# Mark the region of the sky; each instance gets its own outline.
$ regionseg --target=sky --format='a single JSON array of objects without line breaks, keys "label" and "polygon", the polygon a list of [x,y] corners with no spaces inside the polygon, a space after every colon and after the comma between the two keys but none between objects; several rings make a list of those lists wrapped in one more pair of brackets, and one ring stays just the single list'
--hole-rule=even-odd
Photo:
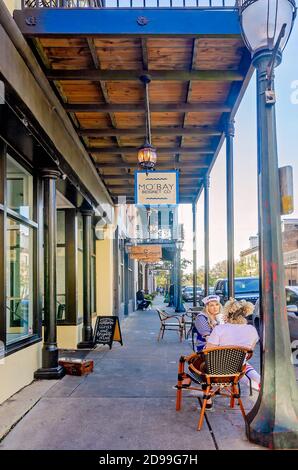
[{"label": "sky", "polygon": [[[257,149],[256,106],[256,78],[254,74],[236,115],[235,119],[234,164],[235,258],[238,259],[241,251],[249,247],[249,237],[258,233],[257,221]],[[280,66],[275,69],[275,86],[277,97],[276,111],[279,166],[292,165],[294,174],[294,213],[285,218],[298,218],[298,157],[297,152],[298,144],[297,140],[298,136],[298,20],[297,18],[292,33],[283,55],[283,60]],[[210,175],[210,266],[227,258],[226,217],[226,185],[225,142]],[[191,205],[181,205],[179,209],[180,222],[185,224],[185,241],[183,257],[192,260],[192,222]],[[197,227],[198,232],[197,259],[198,266],[204,265],[204,196],[202,192],[197,208]]]}]

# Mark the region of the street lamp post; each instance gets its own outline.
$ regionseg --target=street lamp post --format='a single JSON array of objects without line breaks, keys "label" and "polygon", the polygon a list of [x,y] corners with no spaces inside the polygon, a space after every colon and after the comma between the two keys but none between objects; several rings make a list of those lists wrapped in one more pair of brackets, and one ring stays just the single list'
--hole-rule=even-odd
[{"label": "street lamp post", "polygon": [[266,0],[242,1],[238,0],[238,6],[243,37],[252,54],[252,62],[257,71],[257,115],[258,137],[258,203],[259,213],[261,301],[264,328],[261,389],[258,400],[247,417],[247,434],[250,441],[274,449],[297,448],[298,438],[298,396],[294,370],[291,360],[291,350],[285,298],[284,275],[281,236],[280,201],[276,131],[274,78],[274,67],[281,63],[282,53],[291,32],[296,12],[295,0]]},{"label": "street lamp post", "polygon": [[185,309],[182,302],[181,285],[181,256],[183,245],[183,240],[178,240],[177,243],[177,278],[176,276],[177,282],[177,300],[175,312],[180,313],[185,311]]}]

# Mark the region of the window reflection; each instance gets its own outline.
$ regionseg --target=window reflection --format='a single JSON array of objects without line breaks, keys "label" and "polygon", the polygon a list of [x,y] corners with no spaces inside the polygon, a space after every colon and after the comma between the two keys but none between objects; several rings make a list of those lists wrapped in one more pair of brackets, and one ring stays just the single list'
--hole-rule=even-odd
[{"label": "window reflection", "polygon": [[7,294],[6,310],[7,332],[7,343],[11,343],[19,340],[25,337],[32,335],[33,331],[33,237],[33,233],[32,229],[10,218],[7,218],[7,273],[6,290]]},{"label": "window reflection", "polygon": [[77,216],[77,278],[78,312],[78,317],[83,317],[83,220],[82,215],[78,213]]},{"label": "window reflection", "polygon": [[65,250],[65,245],[66,241],[65,236],[65,210],[57,210],[57,238],[56,261],[56,273],[57,278],[56,303],[56,316],[57,320],[66,320],[66,277],[65,273],[66,269]]},{"label": "window reflection", "polygon": [[9,156],[7,156],[7,203],[8,207],[24,217],[28,219],[32,219],[33,199],[33,179],[31,175],[15,161]]}]

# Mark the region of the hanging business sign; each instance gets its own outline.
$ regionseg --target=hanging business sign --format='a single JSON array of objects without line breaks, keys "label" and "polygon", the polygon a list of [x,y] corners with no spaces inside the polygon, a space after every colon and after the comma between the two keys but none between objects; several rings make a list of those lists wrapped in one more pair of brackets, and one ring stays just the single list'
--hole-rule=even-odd
[{"label": "hanging business sign", "polygon": [[131,259],[134,259],[139,261],[148,262],[154,262],[160,260],[162,256],[162,250],[160,245],[141,245],[137,246],[134,246],[128,247],[128,252],[130,256]]},{"label": "hanging business sign", "polygon": [[143,205],[162,205],[169,204],[173,205],[178,204],[179,194],[179,174],[177,170],[151,171],[147,172],[142,170],[140,171],[135,171],[135,198],[136,204]]},{"label": "hanging business sign", "polygon": [[155,263],[161,260],[161,258],[156,256],[146,257],[141,257],[136,255],[132,255],[131,258],[137,261],[147,263]]}]

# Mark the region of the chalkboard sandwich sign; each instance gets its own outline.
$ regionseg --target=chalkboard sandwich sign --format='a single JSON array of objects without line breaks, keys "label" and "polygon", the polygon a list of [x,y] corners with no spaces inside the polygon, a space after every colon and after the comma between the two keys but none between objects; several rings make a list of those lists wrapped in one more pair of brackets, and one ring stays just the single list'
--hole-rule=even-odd
[{"label": "chalkboard sandwich sign", "polygon": [[96,320],[94,331],[94,344],[108,344],[111,350],[113,341],[118,341],[123,346],[122,338],[119,321],[118,317],[114,316],[98,316]]}]

